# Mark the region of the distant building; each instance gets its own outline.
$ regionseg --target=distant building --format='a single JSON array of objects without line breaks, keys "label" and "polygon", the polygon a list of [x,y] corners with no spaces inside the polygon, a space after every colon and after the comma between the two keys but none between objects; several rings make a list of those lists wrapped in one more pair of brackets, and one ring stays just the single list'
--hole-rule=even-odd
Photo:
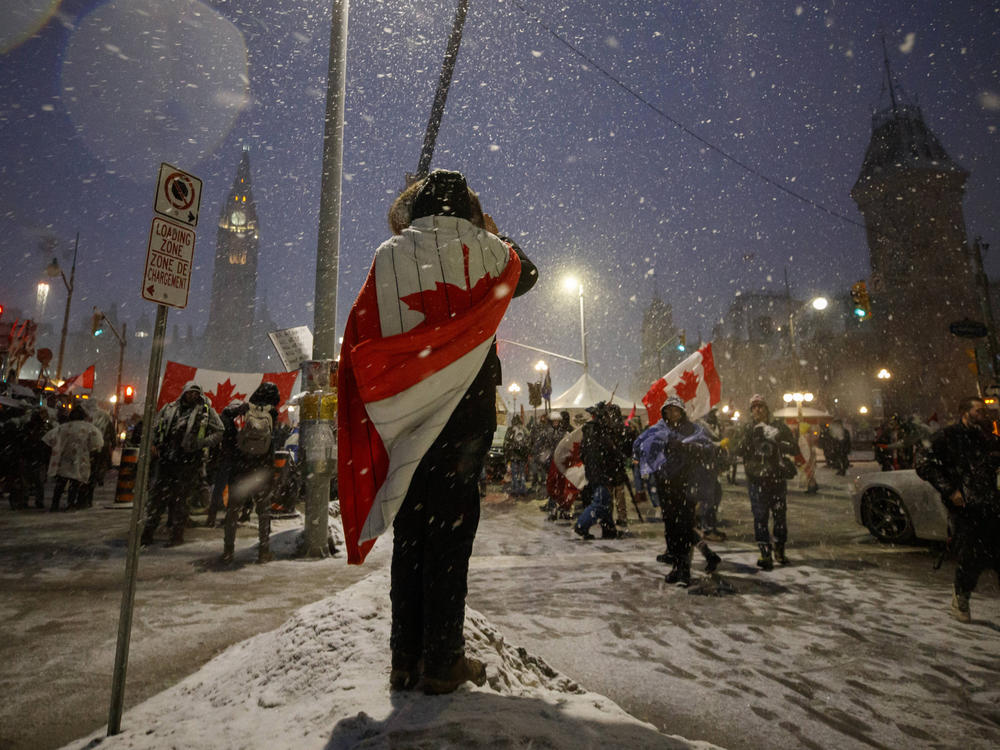
[{"label": "distant building", "polygon": [[259,225],[256,204],[252,193],[249,150],[245,147],[229,194],[223,204],[217,224],[216,253],[213,274],[209,319],[205,330],[199,366],[219,370],[253,372],[264,369],[281,370],[280,363],[268,362],[273,351],[266,334],[275,327],[267,318],[266,305],[258,305]]},{"label": "distant building", "polygon": [[890,80],[891,106],[873,115],[872,134],[861,171],[851,194],[865,220],[872,274],[868,282],[872,305],[868,342],[873,360],[893,374],[886,386],[886,405],[891,411],[950,414],[961,397],[977,392],[976,378],[968,368],[966,349],[974,343],[950,334],[948,324],[967,318],[981,320],[980,305],[962,206],[967,172],[952,159],[925,123],[919,107],[898,102]]}]

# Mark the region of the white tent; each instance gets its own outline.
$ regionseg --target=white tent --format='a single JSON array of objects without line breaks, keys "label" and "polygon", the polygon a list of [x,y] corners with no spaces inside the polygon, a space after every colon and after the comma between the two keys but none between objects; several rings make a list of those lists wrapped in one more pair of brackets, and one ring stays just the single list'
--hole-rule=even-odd
[{"label": "white tent", "polygon": [[617,391],[612,399],[612,393],[602,386],[586,372],[567,390],[551,400],[551,409],[556,410],[563,410],[584,409],[601,401],[612,402],[628,412],[633,407],[633,400],[622,397]]}]

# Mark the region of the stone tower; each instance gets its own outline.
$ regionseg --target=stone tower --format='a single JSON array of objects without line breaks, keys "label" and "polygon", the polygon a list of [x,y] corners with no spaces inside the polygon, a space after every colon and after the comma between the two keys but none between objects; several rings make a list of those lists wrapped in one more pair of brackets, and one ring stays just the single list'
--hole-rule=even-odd
[{"label": "stone tower", "polygon": [[259,339],[266,341],[266,331],[255,329],[257,295],[258,237],[258,217],[252,193],[248,147],[244,147],[240,163],[229,194],[222,207],[217,226],[217,246],[214,266],[210,312],[205,334],[201,367],[233,371],[256,371],[259,367]]},{"label": "stone tower", "polygon": [[890,106],[874,113],[871,138],[859,176],[850,194],[864,217],[872,271],[868,283],[872,304],[872,318],[864,324],[869,326],[868,347],[875,363],[893,373],[884,394],[885,411],[943,415],[953,413],[959,398],[976,393],[977,385],[965,352],[974,342],[951,335],[948,324],[966,318],[979,318],[978,297],[962,207],[967,172],[951,159],[933,132],[926,126],[920,107],[898,101],[887,62],[886,71],[889,81]]}]

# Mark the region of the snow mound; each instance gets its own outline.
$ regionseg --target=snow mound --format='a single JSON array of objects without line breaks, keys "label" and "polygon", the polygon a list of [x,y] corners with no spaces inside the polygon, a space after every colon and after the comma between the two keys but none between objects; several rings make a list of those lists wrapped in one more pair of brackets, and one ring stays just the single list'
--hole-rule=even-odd
[{"label": "snow mound", "polygon": [[555,748],[706,748],[714,746],[663,734],[653,726],[635,719],[606,697],[588,691],[524,649],[508,644],[500,631],[478,612],[467,610],[465,629],[468,653],[487,663],[488,683],[480,688],[467,684],[451,695],[430,697],[413,691],[392,693],[388,691],[389,619],[388,575],[380,571],[334,596],[299,609],[282,627],[234,645],[177,685],[126,711],[120,735],[104,737],[106,729],[67,746],[73,748],[197,748],[340,749],[353,748]]}]

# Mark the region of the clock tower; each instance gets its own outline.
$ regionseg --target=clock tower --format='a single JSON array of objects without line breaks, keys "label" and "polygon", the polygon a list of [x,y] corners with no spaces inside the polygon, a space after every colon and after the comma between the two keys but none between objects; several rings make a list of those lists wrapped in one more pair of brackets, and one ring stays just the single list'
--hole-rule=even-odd
[{"label": "clock tower", "polygon": [[251,189],[249,149],[244,145],[240,163],[228,197],[223,204],[217,226],[217,246],[214,266],[210,312],[204,339],[204,348],[201,366],[213,369],[236,371],[259,371],[259,363],[257,339],[266,335],[266,331],[255,329],[257,293],[258,239],[258,217]]}]

